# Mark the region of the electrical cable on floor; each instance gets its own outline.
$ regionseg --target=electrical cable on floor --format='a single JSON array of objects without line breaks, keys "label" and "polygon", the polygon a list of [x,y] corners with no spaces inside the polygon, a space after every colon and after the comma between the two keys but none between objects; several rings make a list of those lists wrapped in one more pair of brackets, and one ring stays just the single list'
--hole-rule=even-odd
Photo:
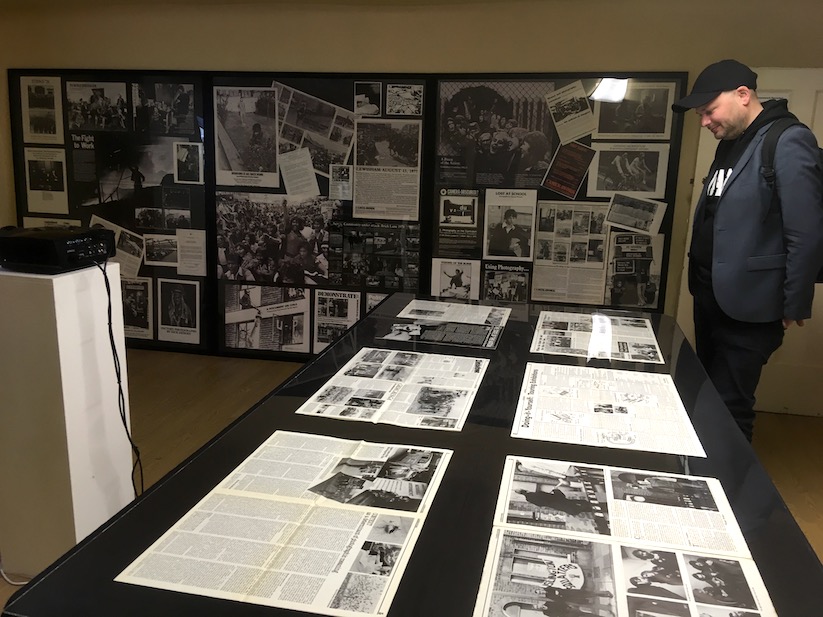
[{"label": "electrical cable on floor", "polygon": [[17,581],[10,579],[3,569],[2,564],[2,559],[0,556],[0,576],[4,581],[10,585],[15,586],[22,586],[26,585],[29,581],[28,580],[24,581]]},{"label": "electrical cable on floor", "polygon": [[[125,399],[122,384],[122,378],[121,367],[114,337],[112,317],[112,303],[110,282],[106,270],[108,260],[105,260],[102,266],[98,263],[96,264],[103,274],[108,297],[108,329],[118,387],[118,404],[120,416],[124,429],[134,455],[134,461],[131,474],[131,480],[135,498],[144,492],[144,483],[142,462],[139,450],[133,439],[128,427],[128,423],[126,418]],[[139,468],[140,484],[139,494],[135,478],[135,473]]]}]

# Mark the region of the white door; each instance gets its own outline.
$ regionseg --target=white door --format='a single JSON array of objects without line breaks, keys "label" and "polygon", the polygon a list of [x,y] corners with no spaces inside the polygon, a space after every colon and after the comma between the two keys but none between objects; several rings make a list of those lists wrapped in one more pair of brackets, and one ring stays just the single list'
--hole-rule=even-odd
[{"label": "white door", "polygon": [[[787,332],[782,347],[774,354],[765,368],[756,395],[756,410],[763,411],[823,416],[823,356],[820,352],[823,347],[823,284],[817,286],[813,316],[802,329],[794,326]],[[754,68],[758,75],[758,93],[761,98],[786,98],[789,102],[789,109],[813,130],[819,143],[823,146],[823,69]],[[717,143],[709,130],[701,129],[695,172],[689,228],[691,231],[691,218],[702,187],[701,182],[708,172]],[[688,291],[686,271],[688,256],[684,262],[676,319],[693,344],[692,300]],[[686,241],[689,247],[690,237]]]}]

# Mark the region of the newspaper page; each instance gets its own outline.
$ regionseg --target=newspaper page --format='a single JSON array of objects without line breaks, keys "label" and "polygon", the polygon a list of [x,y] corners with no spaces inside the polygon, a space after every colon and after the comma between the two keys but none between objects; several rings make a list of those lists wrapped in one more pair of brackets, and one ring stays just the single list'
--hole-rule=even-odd
[{"label": "newspaper page", "polygon": [[496,617],[500,616],[539,617],[546,615],[615,615],[619,617],[729,617],[778,617],[754,560],[745,558],[727,558],[712,551],[666,550],[636,541],[622,542],[563,535],[553,530],[538,532],[495,526],[492,531],[489,548],[473,617]]},{"label": "newspaper page", "polygon": [[416,221],[419,215],[420,169],[422,120],[388,120],[359,118],[355,123],[356,140],[354,196],[353,217]]},{"label": "newspaper page", "polygon": [[510,456],[506,460],[495,523],[589,535],[609,536],[624,541],[639,541],[661,547],[712,551],[726,556],[751,558],[750,553],[719,479],[524,457]]},{"label": "newspaper page", "polygon": [[590,304],[601,304],[606,280],[606,262],[605,258],[608,227],[605,222],[609,206],[595,202],[575,202],[539,201],[532,289],[532,299],[536,301],[567,302]]},{"label": "newspaper page", "polygon": [[299,148],[280,155],[279,167],[282,175],[287,195],[321,195],[309,148]]},{"label": "newspaper page", "polygon": [[192,229],[185,229],[177,228],[176,232],[177,244],[179,252],[178,265],[178,274],[194,276],[207,276],[206,239],[206,234],[205,230]]},{"label": "newspaper page", "polygon": [[20,87],[23,137],[24,143],[30,143],[60,145],[64,143],[61,82],[60,77],[38,76],[20,76]]},{"label": "newspaper page", "polygon": [[422,300],[413,300],[396,315],[403,318],[453,322],[471,324],[505,326],[511,312],[511,308],[504,308],[480,305],[470,305],[454,303]]},{"label": "newspaper page", "polygon": [[704,616],[717,617],[776,617],[776,613],[719,481],[715,479],[511,456],[506,460],[487,559],[474,616],[485,617],[504,615],[616,615],[620,617]]},{"label": "newspaper page", "polygon": [[670,375],[665,374],[536,363],[527,363],[512,432],[513,437],[574,444],[706,457]]},{"label": "newspaper page", "polygon": [[345,616],[383,615],[387,614],[452,453],[448,450],[345,440],[309,434],[277,431],[114,580],[119,582],[318,614]]},{"label": "newspaper page", "polygon": [[462,429],[489,363],[487,359],[460,356],[410,352],[385,349],[363,348],[315,394],[297,410],[298,414],[327,416],[345,420],[364,421],[410,427],[457,431]]},{"label": "newspaper page", "polygon": [[530,353],[544,353],[577,357],[594,358],[663,364],[664,361],[649,319],[626,316],[612,316],[596,313],[591,314],[541,311],[530,349]]},{"label": "newspaper page", "polygon": [[[531,79],[509,79],[496,81],[477,77],[454,81],[438,80],[438,97],[436,169],[435,184],[455,190],[461,187],[538,187],[545,174],[549,156],[556,148],[558,138],[550,122],[546,96],[556,90],[557,81]],[[442,248],[436,253],[442,256],[457,256],[443,253]]]},{"label": "newspaper page", "polygon": [[361,312],[361,292],[316,290],[315,295],[315,308],[314,331],[313,352],[318,353],[342,336],[345,332],[359,320]]}]

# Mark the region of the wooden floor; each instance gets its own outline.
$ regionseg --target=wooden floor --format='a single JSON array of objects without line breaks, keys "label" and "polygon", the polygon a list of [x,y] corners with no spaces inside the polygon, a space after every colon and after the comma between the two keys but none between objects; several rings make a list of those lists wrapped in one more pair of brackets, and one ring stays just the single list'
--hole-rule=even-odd
[{"label": "wooden floor", "polygon": [[[146,489],[296,371],[300,364],[129,349],[127,358],[130,408],[134,438],[141,451]],[[823,448],[823,418],[769,414],[760,414],[754,444],[757,453],[819,557],[823,558]],[[0,579],[0,606],[4,606],[8,598],[16,589]]]}]

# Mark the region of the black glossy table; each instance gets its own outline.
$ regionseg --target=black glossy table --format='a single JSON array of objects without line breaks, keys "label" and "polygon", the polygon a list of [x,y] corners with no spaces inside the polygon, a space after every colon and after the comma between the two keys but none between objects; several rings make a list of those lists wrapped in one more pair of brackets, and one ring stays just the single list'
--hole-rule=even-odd
[{"label": "black glossy table", "polygon": [[[512,315],[495,351],[375,339],[414,296],[395,293],[321,355],[11,598],[2,615],[20,617],[113,617],[305,615],[311,614],[117,583],[114,578],[277,429],[372,441],[446,448],[455,451],[387,617],[468,617],[472,614],[486,552],[505,457],[512,454],[714,477],[720,479],[780,617],[813,617],[823,614],[823,567],[748,444],[731,419],[680,329],[668,315],[650,315],[666,365],[596,360],[598,367],[671,373],[707,454],[707,458],[690,457],[541,442],[509,437],[526,361],[586,365],[584,359],[528,353],[540,310],[581,312],[586,309],[541,305],[512,305]],[[492,360],[462,432],[414,429],[293,414],[295,410],[360,349],[367,346],[484,357]]]}]

